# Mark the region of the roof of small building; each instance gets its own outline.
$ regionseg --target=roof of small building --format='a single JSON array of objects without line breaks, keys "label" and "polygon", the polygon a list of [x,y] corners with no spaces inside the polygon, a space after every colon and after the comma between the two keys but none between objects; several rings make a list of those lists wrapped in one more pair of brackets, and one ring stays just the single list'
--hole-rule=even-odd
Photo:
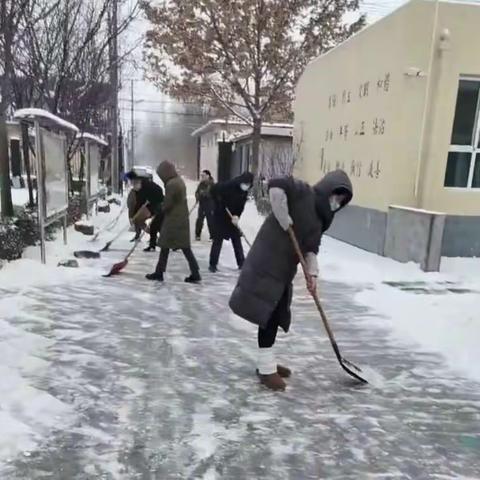
[{"label": "roof of small building", "polygon": [[87,132],[86,132],[81,133],[76,135],[76,139],[81,140],[87,140],[92,141],[103,146],[109,146],[109,144],[103,139]]},{"label": "roof of small building", "polygon": [[18,120],[28,120],[33,121],[38,120],[42,126],[50,127],[54,127],[60,130],[65,130],[72,131],[78,133],[79,131],[77,126],[57,116],[46,110],[41,109],[37,108],[26,108],[15,111],[14,118]]},{"label": "roof of small building", "polygon": [[[233,135],[243,135],[247,136],[251,135],[251,130],[252,126],[241,120],[235,119],[215,119],[208,122],[196,130],[191,134],[193,137],[201,135],[209,131],[219,128],[223,129],[228,126],[235,127],[239,127],[241,128],[230,137],[230,142]],[[262,126],[262,135],[281,136],[293,136],[293,125],[282,123],[273,123],[265,122]],[[285,132],[289,130],[292,131],[288,134]]]},{"label": "roof of small building", "polygon": [[223,128],[228,125],[229,126],[241,127],[242,126],[246,128],[249,126],[246,122],[236,119],[213,119],[208,122],[197,129],[190,135],[194,137],[201,135],[207,132],[216,128],[222,127]]},{"label": "roof of small building", "polygon": [[[266,123],[262,125],[261,136],[264,137],[271,136],[269,137],[292,138],[293,136],[293,125],[289,124],[272,124]],[[236,132],[229,137],[228,141],[234,143],[248,138],[252,136],[253,132],[250,128],[250,130],[241,132]]]}]

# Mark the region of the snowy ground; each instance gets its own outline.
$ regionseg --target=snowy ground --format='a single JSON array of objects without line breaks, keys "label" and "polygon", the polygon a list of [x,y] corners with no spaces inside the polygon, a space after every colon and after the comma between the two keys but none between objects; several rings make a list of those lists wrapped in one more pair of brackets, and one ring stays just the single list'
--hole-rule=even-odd
[{"label": "snowy ground", "polygon": [[[285,394],[272,394],[259,387],[253,373],[256,347],[256,329],[231,315],[226,304],[237,275],[230,246],[225,244],[220,274],[205,274],[202,286],[184,285],[186,265],[181,255],[172,254],[166,285],[146,283],[144,275],[152,270],[157,256],[138,251],[123,275],[106,280],[100,276],[131,247],[127,232],[113,249],[99,260],[83,261],[79,270],[57,269],[56,264],[76,249],[93,248],[80,234],[71,233],[68,248],[54,241],[48,249],[49,266],[37,264],[38,248],[27,251],[28,258],[0,269],[0,426],[0,476],[1,480],[47,479],[247,479],[480,478],[480,355],[476,343],[480,330],[473,301],[480,287],[477,261],[447,261],[441,274],[423,274],[416,266],[396,264],[326,238],[321,253],[322,296],[343,355],[363,367],[372,384],[365,387],[354,386],[338,367],[300,277],[296,286],[293,330],[279,341],[280,358],[295,371]],[[252,240],[260,220],[250,204],[241,225]],[[193,245],[204,273],[207,265],[209,242]],[[94,246],[100,248],[113,232],[106,232]],[[107,216],[99,216],[93,223],[105,223]]]}]

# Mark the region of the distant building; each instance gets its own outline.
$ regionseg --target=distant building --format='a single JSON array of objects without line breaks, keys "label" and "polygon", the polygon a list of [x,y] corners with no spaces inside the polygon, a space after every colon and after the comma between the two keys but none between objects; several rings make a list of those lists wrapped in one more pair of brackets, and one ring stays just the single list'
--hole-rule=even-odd
[{"label": "distant building", "polygon": [[[263,124],[261,132],[261,138],[258,173],[266,178],[271,178],[275,176],[287,174],[291,173],[293,165],[293,151],[292,147],[293,131],[293,125],[287,124]],[[249,169],[252,152],[252,130],[232,135],[229,140],[232,145],[232,149],[231,176],[236,176]]]},{"label": "distant building", "polygon": [[[206,169],[210,170],[215,179],[222,181],[230,179],[250,169],[252,152],[252,127],[243,122],[234,120],[212,120],[191,134],[198,139],[198,155],[197,159],[198,173]],[[282,124],[264,123],[262,127],[262,137],[260,149],[259,172],[271,172],[274,158],[278,158],[279,162],[287,163],[291,161],[293,126],[288,124]]]},{"label": "distant building", "polygon": [[239,120],[230,120],[216,119],[210,121],[193,132],[192,136],[197,138],[197,177],[204,170],[209,170],[216,179],[220,178],[219,173],[219,155],[224,153],[227,149],[224,145],[232,133],[246,131],[250,129],[249,125]]},{"label": "distant building", "polygon": [[354,186],[354,204],[339,215],[331,229],[333,236],[378,254],[388,254],[387,249],[398,240],[389,229],[394,225],[395,206],[403,207],[407,219],[419,218],[423,210],[430,211],[432,222],[417,230],[417,221],[407,221],[404,228],[408,238],[404,248],[414,250],[415,242],[426,242],[431,247],[436,240],[441,256],[480,256],[480,56],[477,51],[480,38],[480,6],[468,2],[452,3],[443,1],[413,0],[389,15],[312,62],[306,69],[298,84],[294,109],[295,117],[295,137],[299,152],[296,173],[310,182],[316,181],[329,171],[342,167],[350,176]]}]

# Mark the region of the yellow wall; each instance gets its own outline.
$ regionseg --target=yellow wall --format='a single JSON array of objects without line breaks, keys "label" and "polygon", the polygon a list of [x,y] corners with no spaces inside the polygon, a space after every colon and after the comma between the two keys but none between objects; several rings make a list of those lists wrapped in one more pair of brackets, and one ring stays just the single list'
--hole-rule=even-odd
[{"label": "yellow wall", "polygon": [[435,91],[432,91],[431,104],[430,129],[426,141],[425,170],[423,194],[423,204],[424,208],[436,210],[459,215],[480,215],[480,189],[452,189],[443,187],[455,111],[458,83],[461,76],[471,76],[480,78],[480,55],[479,51],[480,13],[480,6],[461,4],[442,3],[440,10],[438,28],[439,35],[446,27],[450,32],[449,49],[440,53],[437,49],[434,74],[436,74]]},{"label": "yellow wall", "polygon": [[[413,0],[411,2],[315,61],[308,66],[298,85],[295,106],[295,142],[300,145],[296,174],[313,183],[328,171],[339,167],[344,168],[351,177],[354,185],[354,204],[385,211],[393,204],[425,208],[459,214],[480,212],[480,193],[453,192],[443,188],[445,170],[460,74],[480,74],[480,56],[476,52],[479,44],[472,39],[480,29],[480,8],[471,5],[441,3],[437,34],[446,27],[450,28],[452,40],[451,50],[443,54],[446,68],[441,69],[440,59],[436,57],[431,82],[432,110],[428,109],[427,126],[423,152],[424,183],[423,195],[415,196],[415,190],[428,76],[413,77],[404,74],[412,67],[428,73],[436,2]],[[369,81],[369,96],[359,97],[359,87]],[[374,134],[374,119],[384,126],[384,134]],[[381,82],[388,73],[391,81],[387,92]],[[340,136],[340,127],[348,125],[347,138]],[[336,107],[329,107],[329,98],[336,94]],[[350,92],[351,103],[344,102],[344,92]],[[360,135],[361,123],[365,122],[365,135]],[[333,131],[332,141],[326,134]]]}]

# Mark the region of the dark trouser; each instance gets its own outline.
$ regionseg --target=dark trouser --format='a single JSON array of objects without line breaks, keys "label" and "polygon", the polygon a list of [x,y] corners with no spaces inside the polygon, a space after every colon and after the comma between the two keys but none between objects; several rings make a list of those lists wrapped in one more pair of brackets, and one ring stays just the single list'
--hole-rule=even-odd
[{"label": "dark trouser", "polygon": [[205,219],[207,220],[207,225],[209,230],[210,236],[212,236],[211,221],[211,202],[208,200],[202,200],[199,202],[198,215],[196,222],[195,230],[195,234],[197,238],[201,236],[202,231]]},{"label": "dark trouser", "polygon": [[135,236],[133,240],[132,238],[132,242],[139,239],[141,234],[142,230],[140,227],[136,226],[135,227]]},{"label": "dark trouser", "polygon": [[150,225],[150,236],[149,247],[154,248],[157,246],[158,235],[161,229],[163,221],[163,213],[159,213],[154,216],[154,217]]},{"label": "dark trouser", "polygon": [[[182,249],[182,251],[189,265],[190,270],[191,274],[195,275],[199,274],[199,267],[195,257],[190,247]],[[159,259],[155,272],[158,273],[165,273],[168,261],[169,254],[171,249],[165,248],[161,248]]]},{"label": "dark trouser", "polygon": [[[241,268],[245,260],[244,252],[240,234],[236,232],[236,233],[231,236],[231,239],[237,263],[238,267]],[[218,237],[213,239],[212,247],[210,254],[210,266],[215,267],[219,264],[218,263],[224,239]]]},{"label": "dark trouser", "polygon": [[258,344],[259,348],[270,348],[274,345],[281,317],[289,307],[289,288],[287,287],[282,296],[271,316],[267,324],[266,328],[259,327],[258,332]]}]

